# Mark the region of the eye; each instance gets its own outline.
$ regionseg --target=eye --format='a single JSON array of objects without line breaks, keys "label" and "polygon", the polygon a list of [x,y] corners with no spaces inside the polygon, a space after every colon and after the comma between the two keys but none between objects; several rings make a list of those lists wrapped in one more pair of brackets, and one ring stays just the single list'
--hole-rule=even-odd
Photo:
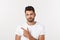
[{"label": "eye", "polygon": [[34,14],[29,14],[32,15]]},{"label": "eye", "polygon": [[27,14],[26,14],[27,16],[29,15]]}]

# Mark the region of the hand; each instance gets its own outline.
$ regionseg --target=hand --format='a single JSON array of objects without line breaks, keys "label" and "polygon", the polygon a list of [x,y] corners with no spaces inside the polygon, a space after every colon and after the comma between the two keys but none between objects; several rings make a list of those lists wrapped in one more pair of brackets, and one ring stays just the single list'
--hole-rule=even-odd
[{"label": "hand", "polygon": [[20,28],[24,30],[23,33],[23,35],[29,39],[30,40],[38,40],[36,39],[30,34],[28,28],[26,31],[24,28]]},{"label": "hand", "polygon": [[26,31],[24,28],[20,28],[23,29],[23,35],[28,38],[29,38],[30,34],[28,29],[28,27]]}]

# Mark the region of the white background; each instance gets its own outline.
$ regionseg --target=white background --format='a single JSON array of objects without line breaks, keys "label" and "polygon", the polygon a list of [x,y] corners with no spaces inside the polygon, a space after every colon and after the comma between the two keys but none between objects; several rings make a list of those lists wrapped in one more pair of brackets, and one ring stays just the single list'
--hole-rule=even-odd
[{"label": "white background", "polygon": [[26,21],[25,18],[24,12],[24,8],[29,5],[31,5],[35,8],[37,16],[36,15],[36,20],[45,25],[46,31],[46,40],[60,40],[60,30],[59,32],[60,28],[60,1],[58,0],[0,0],[0,40],[15,40],[15,34],[16,26],[20,24],[21,24]]}]

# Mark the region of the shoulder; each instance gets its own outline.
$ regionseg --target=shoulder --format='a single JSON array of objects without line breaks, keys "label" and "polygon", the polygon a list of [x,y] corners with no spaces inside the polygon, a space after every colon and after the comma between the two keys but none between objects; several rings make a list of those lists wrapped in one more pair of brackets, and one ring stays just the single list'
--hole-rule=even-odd
[{"label": "shoulder", "polygon": [[41,22],[37,22],[37,27],[40,29],[45,29],[45,25],[40,23]]},{"label": "shoulder", "polygon": [[24,24],[17,25],[17,29],[21,29],[22,28],[27,29],[26,23],[22,23]]},{"label": "shoulder", "polygon": [[37,22],[38,27],[39,26],[44,27],[44,24],[43,24],[39,22]]}]

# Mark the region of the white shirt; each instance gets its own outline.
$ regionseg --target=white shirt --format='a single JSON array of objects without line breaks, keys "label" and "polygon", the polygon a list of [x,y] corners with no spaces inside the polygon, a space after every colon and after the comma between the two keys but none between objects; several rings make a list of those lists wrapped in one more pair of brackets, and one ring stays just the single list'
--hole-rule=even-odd
[{"label": "white shirt", "polygon": [[36,24],[32,25],[31,26],[26,23],[22,24],[24,25],[19,25],[15,33],[16,34],[21,36],[21,40],[29,40],[29,39],[23,36],[23,30],[20,28],[22,27],[27,30],[28,27],[30,33],[34,38],[38,39],[39,35],[44,35],[45,34],[45,30],[44,25],[40,24],[41,23],[36,22]]}]

